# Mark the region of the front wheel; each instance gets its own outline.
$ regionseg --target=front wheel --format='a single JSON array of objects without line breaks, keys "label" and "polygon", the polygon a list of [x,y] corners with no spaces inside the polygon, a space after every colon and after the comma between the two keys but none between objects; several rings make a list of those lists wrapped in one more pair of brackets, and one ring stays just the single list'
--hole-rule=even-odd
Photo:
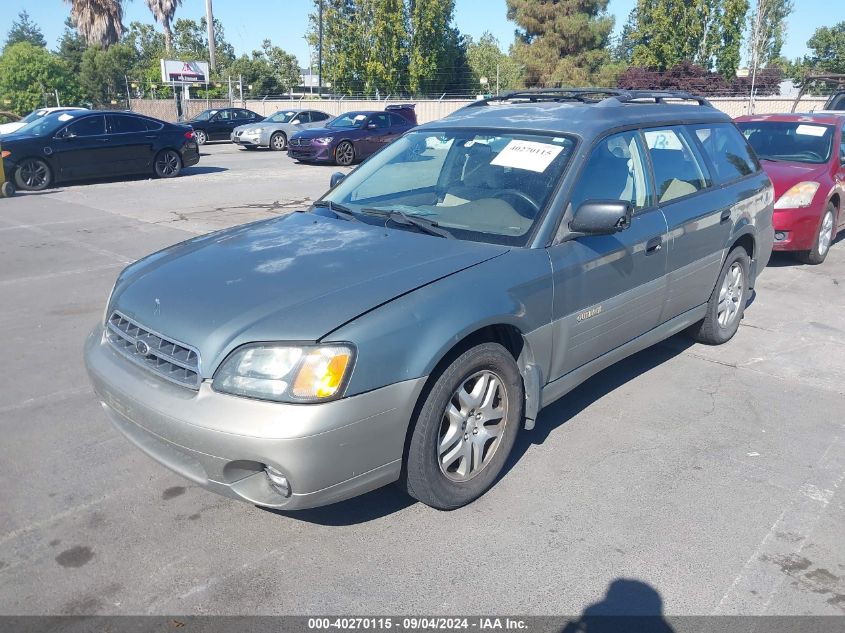
[{"label": "front wheel", "polygon": [[335,153],[335,160],[338,166],[349,166],[353,163],[355,156],[354,148],[351,142],[347,141],[342,141],[337,147]]},{"label": "front wheel", "polygon": [[207,143],[208,137],[205,131],[201,130],[194,130],[194,138],[198,145],[202,146]]},{"label": "front wheel", "polygon": [[50,167],[45,161],[35,158],[30,158],[22,161],[19,165],[15,173],[15,181],[19,189],[30,191],[40,191],[46,189],[51,183],[52,179],[52,175]]},{"label": "front wheel", "polygon": [[178,176],[182,168],[182,163],[181,158],[177,152],[170,149],[166,149],[159,153],[156,158],[154,164],[155,174],[160,178],[172,178]]},{"label": "front wheel", "polygon": [[284,133],[278,132],[273,134],[270,140],[269,145],[271,150],[278,151],[284,151],[287,146],[287,139]]},{"label": "front wheel", "polygon": [[700,323],[690,329],[690,333],[696,341],[711,345],[723,344],[731,339],[738,329],[743,316],[750,289],[749,284],[750,258],[744,247],[736,247],[728,254],[715,287],[708,301],[706,316]]},{"label": "front wheel", "polygon": [[816,265],[821,264],[826,258],[836,234],[835,227],[835,220],[836,210],[833,204],[829,203],[822,217],[812,249],[809,251],[798,252],[795,254],[798,260],[805,264]]},{"label": "front wheel", "polygon": [[491,487],[500,473],[515,443],[523,413],[524,394],[521,376],[512,355],[498,343],[485,343],[472,348],[460,355],[439,375],[424,400],[417,416],[406,457],[404,481],[408,494],[429,506],[445,510],[457,508],[474,501]]}]

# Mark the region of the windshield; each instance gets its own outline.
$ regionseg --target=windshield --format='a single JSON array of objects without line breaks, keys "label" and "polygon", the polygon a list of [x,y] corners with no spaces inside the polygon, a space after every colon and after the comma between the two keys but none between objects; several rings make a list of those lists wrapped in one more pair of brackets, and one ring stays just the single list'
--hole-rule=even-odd
[{"label": "windshield", "polygon": [[265,122],[285,123],[289,122],[295,117],[296,113],[292,111],[280,111],[275,113],[266,119]]},{"label": "windshield", "polygon": [[48,111],[44,109],[39,110],[35,110],[25,117],[19,122],[23,123],[30,123],[44,116]]},{"label": "windshield", "polygon": [[[576,140],[567,136],[555,137],[490,131],[449,129],[445,131],[419,131],[406,134],[364,163],[322,199],[341,205],[365,222],[385,224],[384,212],[393,211],[434,222],[457,238],[523,246],[539,218],[571,156]],[[390,226],[413,230],[394,221]],[[370,214],[382,212],[381,218]]]},{"label": "windshield", "polygon": [[210,119],[218,110],[206,110],[200,113],[191,119],[193,121],[206,121]]},{"label": "windshield", "polygon": [[52,134],[74,118],[73,112],[62,112],[60,113],[53,113],[38,117],[17,131],[16,134],[38,136]]},{"label": "windshield", "polygon": [[368,117],[368,115],[366,114],[354,112],[350,112],[342,115],[333,120],[327,127],[331,128],[352,127],[361,127]]},{"label": "windshield", "polygon": [[811,123],[791,122],[739,122],[738,126],[748,140],[760,159],[766,160],[796,162],[816,164],[826,163],[830,159],[834,130],[834,126]]}]

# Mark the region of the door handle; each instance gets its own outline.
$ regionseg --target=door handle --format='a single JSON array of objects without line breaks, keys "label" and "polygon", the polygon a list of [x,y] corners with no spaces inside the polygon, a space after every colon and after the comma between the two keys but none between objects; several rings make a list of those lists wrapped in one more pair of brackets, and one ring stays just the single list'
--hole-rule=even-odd
[{"label": "door handle", "polygon": [[110,142],[109,141],[110,139],[108,138],[97,138],[96,141],[102,143]]},{"label": "door handle", "polygon": [[645,255],[651,255],[661,250],[662,248],[662,237],[653,238],[647,242],[646,246]]},{"label": "door handle", "polygon": [[157,135],[145,135],[145,138],[150,139],[154,139],[158,138]]},{"label": "door handle", "polygon": [[726,209],[721,212],[720,219],[720,224],[722,224],[730,220],[731,218],[731,209]]}]

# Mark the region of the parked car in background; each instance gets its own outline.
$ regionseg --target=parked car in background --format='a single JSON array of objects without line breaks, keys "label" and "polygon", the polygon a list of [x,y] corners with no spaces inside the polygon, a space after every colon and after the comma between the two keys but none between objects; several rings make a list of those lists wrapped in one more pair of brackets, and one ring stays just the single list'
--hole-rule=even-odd
[{"label": "parked car in background", "polygon": [[289,156],[302,162],[333,162],[338,165],[348,166],[357,160],[363,160],[381,149],[417,125],[417,120],[413,104],[387,106],[386,111],[359,111],[342,114],[333,120],[327,126],[300,132],[291,137],[288,150]]},{"label": "parked car in background", "polygon": [[829,114],[797,114],[742,116],[735,121],[754,149],[774,184],[776,199],[774,217],[775,236],[774,249],[780,251],[792,251],[801,262],[818,265],[824,261],[838,232],[845,228],[845,144],[843,137],[843,126],[845,115],[843,111],[843,115]]},{"label": "parked car in background", "polygon": [[824,111],[841,111],[845,112],[845,91],[838,91],[829,98],[824,107]]},{"label": "parked car in background", "polygon": [[190,126],[171,124],[155,119],[127,112],[111,112],[83,110],[46,115],[39,118],[12,134],[2,138],[2,154],[7,177],[13,178],[19,190],[42,190],[57,182],[135,174],[148,174],[166,178],[178,176],[183,167],[197,164],[199,160],[198,148]]},{"label": "parked car in background", "polygon": [[539,411],[612,363],[686,329],[705,344],[725,343],[736,333],[759,272],[763,270],[772,251],[772,185],[732,120],[702,100],[692,106],[663,102],[690,96],[672,93],[566,91],[561,89],[513,94],[484,101],[406,134],[347,175],[307,211],[195,238],[133,263],[118,276],[103,316],[86,341],[85,360],[93,386],[115,428],[151,457],[207,489],[258,505],[289,510],[332,503],[396,481],[414,498],[439,509],[457,508],[481,496],[497,479],[522,428],[532,429]]},{"label": "parked car in background", "polygon": [[288,139],[301,130],[322,127],[331,119],[330,115],[322,111],[310,110],[281,110],[259,122],[243,125],[235,128],[231,136],[231,140],[245,149],[253,149],[261,147],[268,147],[272,150],[281,151],[287,149]]},{"label": "parked car in background", "polygon": [[23,118],[17,121],[7,123],[0,125],[0,135],[12,134],[30,123],[50,114],[66,112],[71,112],[85,110],[85,108],[73,107],[53,107],[51,108],[38,108]]},{"label": "parked car in background", "polygon": [[233,130],[239,126],[261,121],[265,118],[252,111],[242,108],[224,108],[220,109],[207,109],[186,122],[194,129],[197,145],[204,145],[207,141],[230,140]]}]

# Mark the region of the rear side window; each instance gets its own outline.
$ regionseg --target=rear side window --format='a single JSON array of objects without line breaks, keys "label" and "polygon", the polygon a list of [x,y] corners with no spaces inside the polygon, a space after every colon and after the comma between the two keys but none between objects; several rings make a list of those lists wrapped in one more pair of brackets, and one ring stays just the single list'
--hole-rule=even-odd
[{"label": "rear side window", "polygon": [[298,120],[300,123],[304,124],[312,122],[312,118],[310,113],[306,111],[300,113],[296,116],[294,120]]},{"label": "rear side window", "polygon": [[596,145],[583,169],[580,179],[572,195],[570,202],[574,211],[586,201],[611,199],[631,202],[637,210],[654,205],[653,194],[645,165],[644,153],[637,132],[632,131],[613,135],[602,140]]},{"label": "rear side window", "polygon": [[321,112],[311,112],[311,116],[312,122],[317,122],[324,121],[330,118],[329,115]]},{"label": "rear side window", "polygon": [[718,184],[724,184],[758,172],[760,168],[759,162],[745,138],[734,125],[725,123],[691,126],[702,145],[715,170],[715,176]]},{"label": "rear side window", "polygon": [[710,175],[705,163],[698,150],[686,136],[681,128],[669,127],[657,129],[650,129],[643,132],[651,159],[658,202],[663,203],[692,194],[707,188],[712,184]]},{"label": "rear side window", "polygon": [[148,131],[144,120],[134,117],[122,115],[110,115],[111,122],[110,125],[111,133],[116,134],[135,133]]}]

